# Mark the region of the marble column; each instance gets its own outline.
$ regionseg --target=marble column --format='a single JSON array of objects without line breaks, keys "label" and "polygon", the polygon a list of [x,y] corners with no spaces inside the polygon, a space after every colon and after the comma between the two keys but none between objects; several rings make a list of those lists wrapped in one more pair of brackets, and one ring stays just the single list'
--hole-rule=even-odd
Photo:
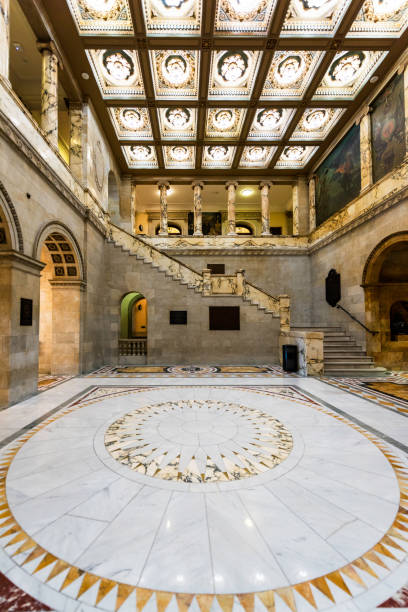
[{"label": "marble column", "polygon": [[9,79],[9,57],[10,35],[9,8],[9,0],[0,0],[0,75],[7,80]]},{"label": "marble column", "polygon": [[42,55],[42,77],[41,100],[41,126],[50,143],[58,148],[58,61],[57,57],[50,46],[40,48]]},{"label": "marble column", "polygon": [[202,182],[193,182],[192,184],[194,199],[194,236],[203,236],[202,227],[202,201],[201,192],[204,186]]},{"label": "marble column", "polygon": [[158,184],[160,195],[160,225],[159,236],[168,236],[168,213],[167,196],[167,192],[170,187],[169,183],[160,183]]},{"label": "marble column", "polygon": [[360,121],[360,152],[361,174],[361,190],[363,191],[372,185],[372,161],[371,138],[371,120],[369,108],[367,108]]},{"label": "marble column", "polygon": [[308,187],[304,177],[299,177],[293,187],[292,193],[293,203],[293,235],[306,235],[309,230],[309,210]]},{"label": "marble column", "polygon": [[84,130],[84,120],[82,102],[69,102],[70,133],[69,154],[69,163],[71,171],[75,178],[82,184],[84,180],[84,152],[86,149],[84,146],[83,140],[86,130]]},{"label": "marble column", "polygon": [[262,230],[261,236],[270,236],[270,215],[269,194],[269,190],[272,185],[272,182],[261,182],[259,186],[261,193],[261,208]]},{"label": "marble column", "polygon": [[315,177],[313,176],[309,178],[309,233],[313,232],[316,227],[316,212],[315,189]]},{"label": "marble column", "polygon": [[235,182],[226,182],[227,196],[227,200],[228,222],[228,230],[227,235],[234,236],[236,235],[236,220],[235,209],[236,189],[239,183]]}]

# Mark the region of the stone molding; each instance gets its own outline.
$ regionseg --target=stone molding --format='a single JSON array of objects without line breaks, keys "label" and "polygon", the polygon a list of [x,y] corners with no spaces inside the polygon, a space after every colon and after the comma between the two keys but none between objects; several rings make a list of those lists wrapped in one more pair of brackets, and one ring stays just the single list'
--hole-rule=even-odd
[{"label": "stone molding", "polygon": [[42,270],[46,264],[24,254],[14,250],[7,250],[3,251],[0,251],[0,267],[10,266],[14,268],[39,277]]},{"label": "stone molding", "polygon": [[86,287],[86,282],[77,279],[75,280],[64,280],[52,279],[48,281],[53,288],[63,288],[61,289],[72,288],[76,287],[81,291],[85,291]]},{"label": "stone molding", "polygon": [[[95,213],[85,206],[72,192],[52,169],[47,164],[37,152],[25,138],[0,110],[0,131],[7,139],[43,177],[56,192],[61,197],[75,210],[83,217],[88,217],[97,230],[105,236],[107,231],[106,227],[98,218]],[[101,208],[101,218],[105,217]]]},{"label": "stone molding", "polygon": [[21,253],[24,253],[24,244],[21,226],[13,203],[4,185],[0,179],[0,195],[2,195],[5,201],[8,208],[8,211],[12,217],[13,223],[13,228],[15,231],[18,244],[18,248]]}]

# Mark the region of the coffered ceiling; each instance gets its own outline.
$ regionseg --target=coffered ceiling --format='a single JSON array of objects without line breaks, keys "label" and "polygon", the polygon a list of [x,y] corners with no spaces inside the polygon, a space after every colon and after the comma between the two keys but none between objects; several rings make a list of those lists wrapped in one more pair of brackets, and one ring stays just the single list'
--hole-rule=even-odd
[{"label": "coffered ceiling", "polygon": [[280,180],[309,171],[407,46],[408,0],[41,0],[84,96],[90,96],[123,171],[135,174],[142,181],[165,176],[183,181],[199,177],[215,180],[226,175],[258,180],[261,176]]}]

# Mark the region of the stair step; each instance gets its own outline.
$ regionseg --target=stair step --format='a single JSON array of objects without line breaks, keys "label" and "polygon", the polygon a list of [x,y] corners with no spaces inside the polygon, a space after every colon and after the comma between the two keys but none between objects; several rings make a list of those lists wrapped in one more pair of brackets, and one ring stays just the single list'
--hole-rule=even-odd
[{"label": "stair step", "polygon": [[340,364],[350,365],[373,365],[374,363],[370,357],[354,358],[346,359],[333,357],[335,358],[325,358],[324,361],[325,366],[332,366]]},{"label": "stair step", "polygon": [[344,367],[333,369],[329,369],[325,368],[325,375],[329,376],[342,377],[366,377],[371,378],[375,377],[384,376],[387,374],[387,369],[379,367],[375,367],[363,369],[350,368]]},{"label": "stair step", "polygon": [[349,346],[351,347],[346,347],[332,348],[324,347],[324,355],[331,356],[335,354],[342,355],[351,355],[356,356],[360,355],[365,356],[366,352],[361,349],[361,347],[355,346]]}]

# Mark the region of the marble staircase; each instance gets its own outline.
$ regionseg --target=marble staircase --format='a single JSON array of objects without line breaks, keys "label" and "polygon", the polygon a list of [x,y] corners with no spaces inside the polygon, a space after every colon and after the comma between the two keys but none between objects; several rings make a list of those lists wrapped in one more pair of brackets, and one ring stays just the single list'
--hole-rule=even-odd
[{"label": "marble staircase", "polygon": [[323,346],[324,350],[324,375],[329,376],[354,377],[365,376],[383,376],[387,369],[376,366],[372,358],[363,350],[361,346],[357,345],[356,340],[349,335],[340,327],[303,327],[294,329],[323,332],[324,336]]},{"label": "marble staircase", "polygon": [[205,270],[202,275],[181,262],[166,254],[137,236],[131,234],[111,223],[110,227],[109,240],[133,256],[163,273],[170,278],[205,296],[224,296],[229,295],[238,297],[261,310],[266,314],[276,318],[280,318],[281,331],[289,330],[290,324],[290,298],[286,296],[275,297],[270,295],[246,280],[242,271],[238,271],[235,275],[230,276],[222,275],[211,275],[210,270]]}]

